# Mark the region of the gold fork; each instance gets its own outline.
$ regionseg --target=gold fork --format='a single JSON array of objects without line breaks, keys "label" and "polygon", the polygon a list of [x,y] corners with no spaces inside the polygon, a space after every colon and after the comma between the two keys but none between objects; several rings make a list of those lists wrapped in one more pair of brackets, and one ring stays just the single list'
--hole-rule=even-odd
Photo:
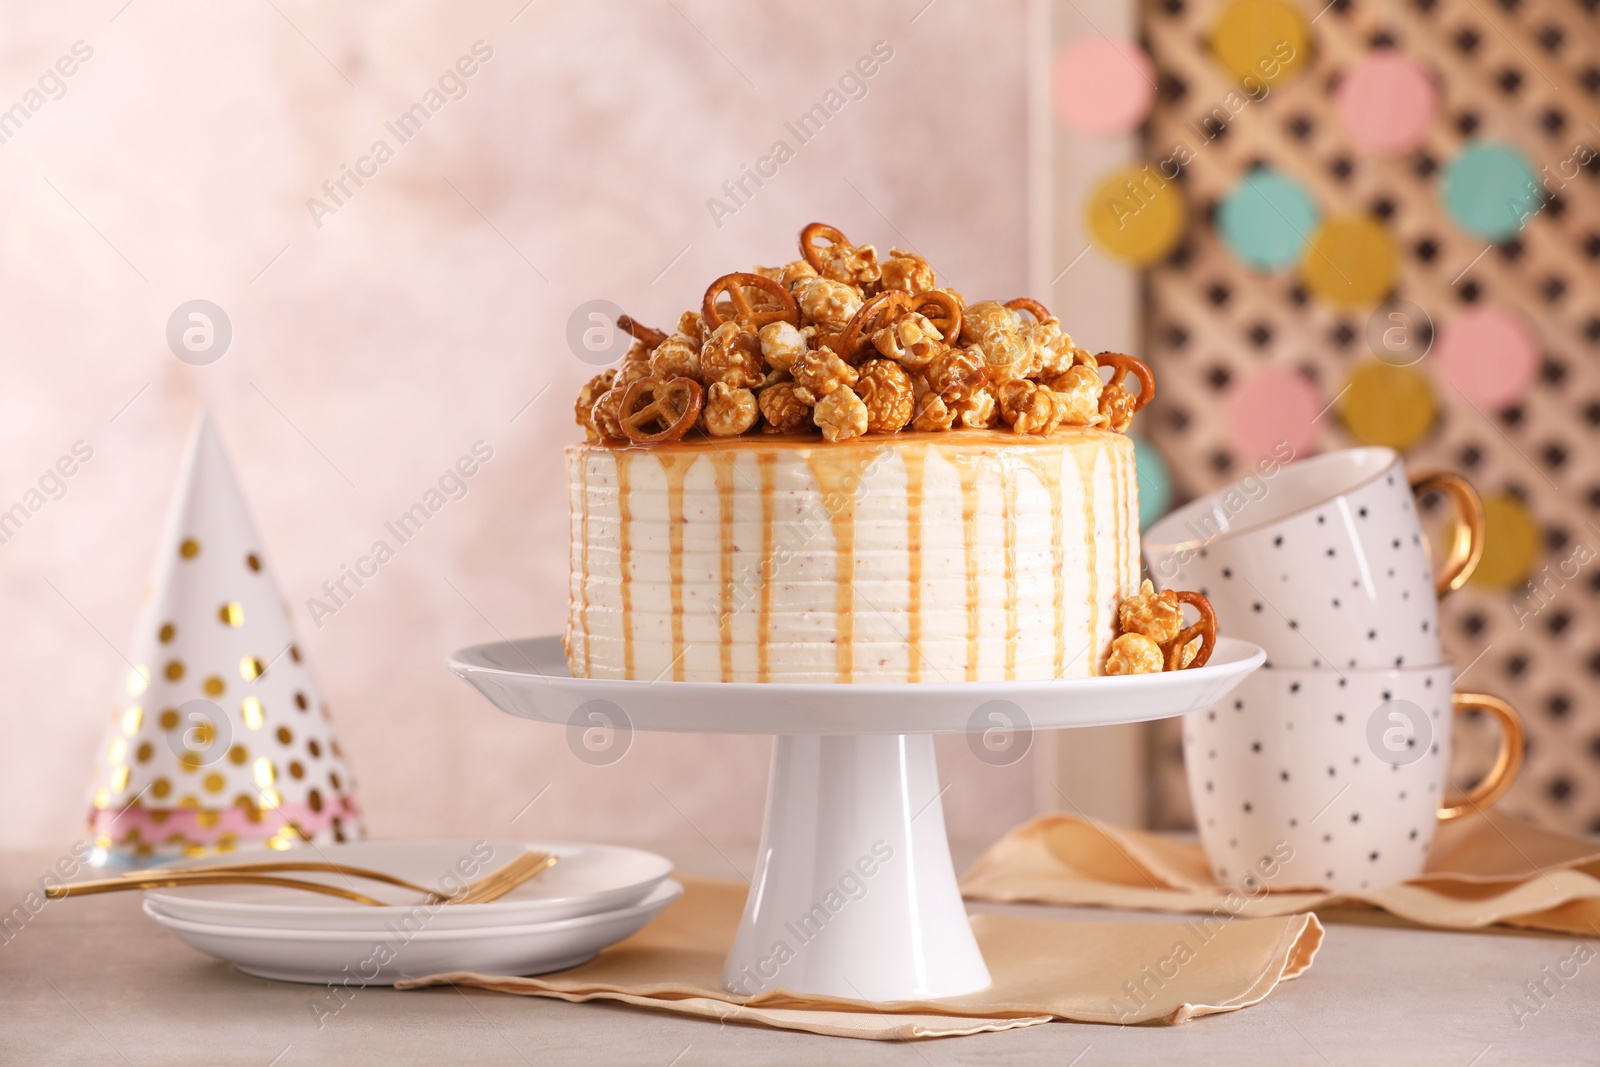
[{"label": "gold fork", "polygon": [[391,906],[358,892],[318,882],[287,878],[260,872],[270,870],[300,870],[338,873],[368,878],[422,892],[426,904],[486,903],[498,899],[557,863],[557,856],[542,852],[525,852],[500,868],[464,886],[455,895],[442,894],[384,874],[363,869],[297,861],[267,861],[193,869],[130,873],[115,877],[46,887],[46,897],[52,900],[111,892],[191,885],[266,885],[320,893],[371,906]]}]

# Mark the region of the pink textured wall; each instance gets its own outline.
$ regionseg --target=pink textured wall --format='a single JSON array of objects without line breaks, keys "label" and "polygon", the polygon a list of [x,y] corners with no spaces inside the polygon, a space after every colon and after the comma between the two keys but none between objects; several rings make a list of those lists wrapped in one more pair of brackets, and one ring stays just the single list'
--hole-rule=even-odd
[{"label": "pink textured wall", "polygon": [[[767,765],[764,739],[639,735],[620,763],[592,769],[570,754],[562,731],[504,717],[447,672],[442,657],[463,644],[558,631],[564,610],[567,533],[559,449],[575,437],[570,398],[593,370],[568,350],[566,319],[582,300],[612,298],[645,321],[670,325],[718,273],[791,258],[797,228],[820,217],[859,239],[917,248],[962,290],[1006,297],[1025,291],[1023,10],[1020,2],[721,4],[700,0],[629,3],[224,4],[106,0],[84,5],[6,5],[0,55],[0,109],[42,98],[0,146],[0,320],[7,326],[0,408],[0,508],[12,504],[80,438],[95,454],[0,550],[0,668],[6,683],[0,763],[0,845],[57,845],[79,832],[95,746],[126,668],[122,659],[187,429],[202,404],[214,411],[359,781],[373,833],[386,836],[507,833],[637,840],[684,836],[737,845],[756,835]],[[494,459],[336,615],[313,622],[305,603],[480,439]],[[995,834],[1029,812],[1029,766],[988,769],[957,739],[941,748],[952,832]],[[232,320],[233,344],[217,363],[193,367],[173,357],[163,334],[173,308],[196,297],[216,302]],[[817,103],[878,40],[894,54],[805,146],[783,126]],[[387,128],[481,40],[492,53],[404,145]],[[733,214],[714,220],[706,201],[785,138],[795,157]],[[394,154],[337,206],[321,189],[382,139]],[[80,40],[93,54],[59,82],[45,73]]]}]

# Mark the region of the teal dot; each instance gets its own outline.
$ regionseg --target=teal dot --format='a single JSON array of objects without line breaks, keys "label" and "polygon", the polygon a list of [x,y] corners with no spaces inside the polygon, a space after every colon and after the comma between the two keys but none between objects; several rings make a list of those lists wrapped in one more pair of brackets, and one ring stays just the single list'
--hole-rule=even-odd
[{"label": "teal dot", "polygon": [[1534,168],[1519,150],[1503,142],[1478,141],[1470,143],[1443,171],[1440,181],[1440,193],[1444,206],[1456,223],[1471,234],[1497,243],[1509,239],[1542,207],[1543,196]]},{"label": "teal dot", "polygon": [[1135,459],[1139,499],[1139,522],[1141,531],[1168,512],[1172,501],[1172,482],[1169,468],[1157,448],[1143,438],[1133,437],[1136,453]]},{"label": "teal dot", "polygon": [[1293,179],[1269,167],[1258,167],[1244,175],[1218,207],[1217,226],[1222,239],[1237,258],[1253,268],[1267,270],[1289,267],[1299,262],[1304,248],[1318,221],[1319,213],[1309,194]]}]

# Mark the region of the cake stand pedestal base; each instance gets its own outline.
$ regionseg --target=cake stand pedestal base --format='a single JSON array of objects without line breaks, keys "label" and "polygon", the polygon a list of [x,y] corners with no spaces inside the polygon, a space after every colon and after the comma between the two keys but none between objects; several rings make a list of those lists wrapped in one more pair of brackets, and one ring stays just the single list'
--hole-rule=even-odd
[{"label": "cake stand pedestal base", "polygon": [[960,995],[984,989],[991,981],[965,913],[948,847],[931,735],[861,735],[853,736],[780,736],[775,739],[764,825],[756,870],[741,926],[722,977],[728,991],[748,996],[776,988],[869,1001],[920,1000]]}]

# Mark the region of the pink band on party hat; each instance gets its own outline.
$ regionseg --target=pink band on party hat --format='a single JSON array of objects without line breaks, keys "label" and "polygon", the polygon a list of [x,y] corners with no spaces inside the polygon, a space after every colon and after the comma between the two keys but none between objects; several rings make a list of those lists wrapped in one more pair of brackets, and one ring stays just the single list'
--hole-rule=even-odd
[{"label": "pink band on party hat", "polygon": [[352,796],[344,796],[315,810],[309,805],[284,805],[271,809],[233,807],[218,809],[155,809],[138,806],[119,809],[92,809],[89,822],[90,833],[102,848],[135,848],[142,845],[157,851],[167,851],[174,847],[226,850],[237,845],[256,843],[275,838],[288,845],[332,830],[335,839],[350,837],[361,836],[353,821],[359,819],[359,807]]}]

